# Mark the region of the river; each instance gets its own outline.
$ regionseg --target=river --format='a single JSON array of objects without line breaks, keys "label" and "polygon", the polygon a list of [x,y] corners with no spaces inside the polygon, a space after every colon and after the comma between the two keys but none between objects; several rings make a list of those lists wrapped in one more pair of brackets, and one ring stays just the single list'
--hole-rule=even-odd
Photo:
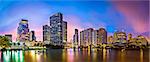
[{"label": "river", "polygon": [[144,50],[140,49],[142,50],[123,50],[107,49],[90,49],[92,50],[85,49],[79,50],[81,49],[51,49],[47,50],[30,50],[22,51],[24,50],[12,51],[0,51],[0,62],[149,62],[149,54],[150,56],[149,51],[150,49]]}]

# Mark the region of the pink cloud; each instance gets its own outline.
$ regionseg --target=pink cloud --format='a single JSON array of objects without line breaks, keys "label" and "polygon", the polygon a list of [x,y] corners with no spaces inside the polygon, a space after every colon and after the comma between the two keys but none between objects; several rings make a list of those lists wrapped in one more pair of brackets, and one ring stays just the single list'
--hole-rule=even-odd
[{"label": "pink cloud", "polygon": [[142,10],[146,10],[141,8],[144,6],[142,5],[138,2],[115,2],[117,8],[123,15],[124,13],[124,17],[125,16],[127,20],[126,21],[130,26],[131,24],[131,26],[134,30],[134,31],[138,33],[149,32],[149,28],[148,30],[149,27],[148,24],[149,26],[149,21],[146,17],[148,16],[145,17],[145,12]]},{"label": "pink cloud", "polygon": [[6,32],[0,33],[1,34],[5,35],[6,34],[11,34],[12,36],[12,41],[16,41],[17,36],[17,32],[16,28],[12,30]]},{"label": "pink cloud", "polygon": [[[150,24],[149,17],[148,12],[149,12],[147,8],[147,4],[146,6],[147,2],[145,5],[145,2],[139,2],[141,1],[133,2],[127,1],[125,2],[114,2],[116,6],[117,9],[123,14],[124,14],[125,18],[126,16],[126,21],[130,26],[131,24],[132,29],[133,27],[134,32],[132,33],[136,33],[140,34],[148,32],[149,33],[150,32],[149,27],[149,22]],[[149,35],[146,37],[150,44],[150,42],[149,38],[150,40],[150,35]]]}]

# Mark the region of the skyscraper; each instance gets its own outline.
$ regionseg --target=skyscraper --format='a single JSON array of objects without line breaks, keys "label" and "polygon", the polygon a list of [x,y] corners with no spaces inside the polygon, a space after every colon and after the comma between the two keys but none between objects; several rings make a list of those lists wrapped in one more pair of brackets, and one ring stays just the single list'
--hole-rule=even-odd
[{"label": "skyscraper", "polygon": [[73,41],[74,47],[78,47],[79,46],[78,37],[78,29],[75,29],[75,34],[73,36]]},{"label": "skyscraper", "polygon": [[104,28],[100,28],[98,32],[98,37],[99,39],[98,44],[106,44],[107,42],[107,32]]},{"label": "skyscraper", "polygon": [[34,31],[30,31],[30,41],[36,41],[35,32]]},{"label": "skyscraper", "polygon": [[46,42],[44,41],[49,42],[50,42],[50,26],[46,25],[44,25],[43,28],[43,41]]},{"label": "skyscraper", "polygon": [[17,41],[22,41],[20,42],[29,41],[29,31],[28,24],[28,20],[22,19],[20,23],[19,24],[17,31],[17,35],[18,33],[17,37]]},{"label": "skyscraper", "polygon": [[63,21],[63,15],[61,13],[57,13],[55,14],[50,17],[50,27],[51,25],[50,32],[51,36],[50,37],[50,41],[51,41],[53,45],[59,45],[59,46],[63,45],[64,42],[67,42],[67,22]]},{"label": "skyscraper", "polygon": [[83,47],[84,45],[84,41],[83,43],[84,39],[84,31],[81,31],[80,34],[80,47]]}]

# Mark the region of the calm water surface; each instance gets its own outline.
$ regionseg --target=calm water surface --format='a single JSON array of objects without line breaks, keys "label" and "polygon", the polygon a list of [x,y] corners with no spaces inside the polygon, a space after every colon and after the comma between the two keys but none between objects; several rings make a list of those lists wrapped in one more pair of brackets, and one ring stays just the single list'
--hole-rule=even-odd
[{"label": "calm water surface", "polygon": [[17,51],[0,51],[0,60],[1,60],[0,62],[149,62],[149,51],[150,49],[144,50],[122,50],[106,49],[94,49],[90,50],[86,49],[81,50],[67,49],[53,49],[49,50],[35,50],[21,51],[23,50]]}]

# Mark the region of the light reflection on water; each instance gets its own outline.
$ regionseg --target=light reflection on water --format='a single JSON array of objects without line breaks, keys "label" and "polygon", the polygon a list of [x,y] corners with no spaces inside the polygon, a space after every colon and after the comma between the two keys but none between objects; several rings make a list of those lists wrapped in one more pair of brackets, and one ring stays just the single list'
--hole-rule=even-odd
[{"label": "light reflection on water", "polygon": [[16,51],[0,51],[0,60],[1,60],[0,62],[148,62],[149,60],[149,50],[122,50],[106,49],[90,49],[92,50],[84,49],[52,49],[50,50],[30,50],[24,51],[20,50]]}]

